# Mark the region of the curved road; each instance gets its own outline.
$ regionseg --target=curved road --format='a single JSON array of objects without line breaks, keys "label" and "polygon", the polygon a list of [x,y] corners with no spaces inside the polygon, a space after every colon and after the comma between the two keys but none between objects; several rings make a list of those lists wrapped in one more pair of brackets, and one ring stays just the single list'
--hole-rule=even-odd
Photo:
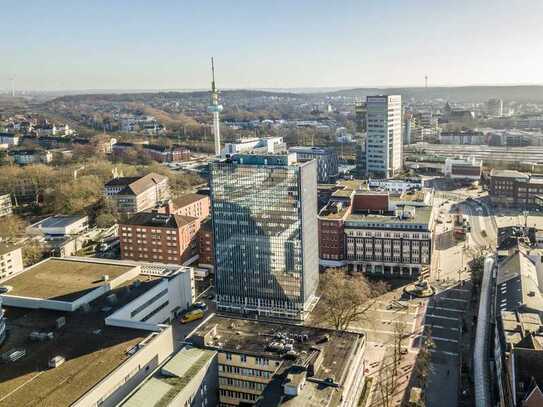
[{"label": "curved road", "polygon": [[482,248],[489,247],[493,249],[497,243],[497,226],[496,221],[489,208],[483,203],[477,200],[467,200],[460,203],[459,204],[465,214],[469,217],[469,221],[471,226],[471,238],[476,245]]}]

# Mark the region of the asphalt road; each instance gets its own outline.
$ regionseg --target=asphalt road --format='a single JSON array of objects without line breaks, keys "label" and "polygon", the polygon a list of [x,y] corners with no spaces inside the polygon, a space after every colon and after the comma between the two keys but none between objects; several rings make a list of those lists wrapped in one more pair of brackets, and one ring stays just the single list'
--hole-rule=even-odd
[{"label": "asphalt road", "polygon": [[466,215],[468,215],[471,227],[471,236],[474,242],[480,247],[489,247],[493,248],[496,244],[497,230],[496,222],[489,208],[484,204],[479,201],[471,200],[469,201],[465,201],[460,204]]},{"label": "asphalt road", "polygon": [[185,338],[201,324],[207,319],[213,315],[216,311],[216,306],[215,301],[207,298],[208,295],[211,294],[215,295],[213,285],[204,291],[196,298],[196,302],[202,302],[206,303],[208,309],[204,313],[204,318],[190,322],[186,324],[181,324],[181,315],[172,324],[173,334],[178,348],[182,346]]},{"label": "asphalt road", "polygon": [[429,300],[424,321],[423,338],[431,338],[433,344],[430,373],[428,379],[427,396],[427,402],[428,406],[454,407],[458,406],[458,400],[461,367],[463,319],[470,300],[471,288],[468,282],[463,285],[453,288],[449,288],[436,294]]}]

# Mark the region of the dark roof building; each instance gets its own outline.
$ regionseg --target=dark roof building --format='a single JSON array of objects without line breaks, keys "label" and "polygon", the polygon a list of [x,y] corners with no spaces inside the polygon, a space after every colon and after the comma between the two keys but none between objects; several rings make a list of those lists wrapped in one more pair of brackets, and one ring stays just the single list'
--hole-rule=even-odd
[{"label": "dark roof building", "polygon": [[543,399],[543,336],[542,332],[543,324],[543,294],[541,290],[536,263],[536,257],[532,258],[520,242],[511,254],[499,262],[496,280],[496,300],[495,300],[497,327],[494,347],[499,397],[503,405],[523,407],[530,406],[540,406]]},{"label": "dark roof building", "polygon": [[232,405],[253,405],[265,407],[286,406],[337,406],[356,407],[364,384],[364,355],[366,347],[366,338],[363,334],[344,332],[340,334],[336,331],[323,328],[214,316],[196,329],[194,334],[187,339],[197,346],[218,352],[219,397],[221,403]]}]

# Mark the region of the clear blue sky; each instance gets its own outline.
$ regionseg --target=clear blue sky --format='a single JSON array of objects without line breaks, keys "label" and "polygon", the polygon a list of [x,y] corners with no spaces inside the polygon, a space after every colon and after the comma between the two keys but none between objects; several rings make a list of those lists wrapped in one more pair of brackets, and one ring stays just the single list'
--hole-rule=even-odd
[{"label": "clear blue sky", "polygon": [[432,85],[543,83],[543,0],[360,0],[344,1],[296,0],[150,1],[122,0],[62,1],[0,0],[0,89],[9,88],[9,78],[15,73],[17,88],[41,90],[202,88],[209,86],[209,56],[215,55],[218,86],[224,88],[239,88],[369,86],[421,86],[427,73]]}]

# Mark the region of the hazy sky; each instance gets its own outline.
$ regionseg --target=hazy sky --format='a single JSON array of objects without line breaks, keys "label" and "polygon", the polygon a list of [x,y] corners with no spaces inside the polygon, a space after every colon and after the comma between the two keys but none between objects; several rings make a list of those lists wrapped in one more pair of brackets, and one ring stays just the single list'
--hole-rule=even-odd
[{"label": "hazy sky", "polygon": [[209,87],[209,56],[215,55],[218,86],[222,88],[319,87],[360,86],[423,86],[425,73],[429,76],[430,85],[543,83],[543,0],[326,0],[238,0],[208,1],[203,0],[151,1],[122,0],[62,1],[0,0],[0,89],[8,89],[10,76],[15,75],[17,88],[41,90],[106,89],[164,89]]}]

